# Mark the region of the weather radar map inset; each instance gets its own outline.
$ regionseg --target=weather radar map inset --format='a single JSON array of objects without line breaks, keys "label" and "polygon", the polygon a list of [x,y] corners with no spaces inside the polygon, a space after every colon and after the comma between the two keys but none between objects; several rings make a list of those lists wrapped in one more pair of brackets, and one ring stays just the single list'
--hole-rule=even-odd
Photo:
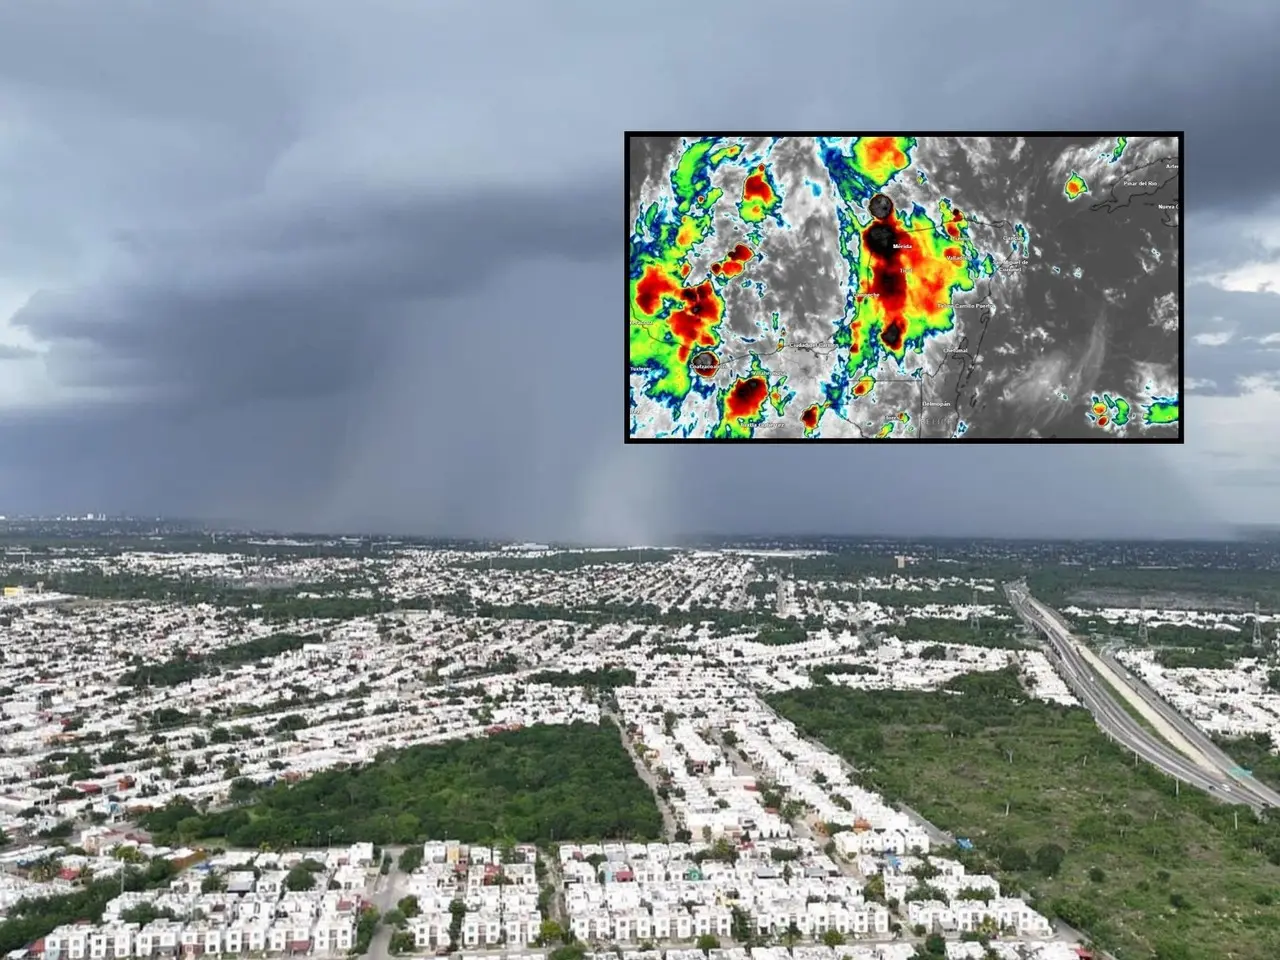
[{"label": "weather radar map inset", "polygon": [[1134,135],[830,136],[627,134],[628,440],[741,438],[779,440],[1125,440],[1181,442],[1182,308],[1181,133]]}]

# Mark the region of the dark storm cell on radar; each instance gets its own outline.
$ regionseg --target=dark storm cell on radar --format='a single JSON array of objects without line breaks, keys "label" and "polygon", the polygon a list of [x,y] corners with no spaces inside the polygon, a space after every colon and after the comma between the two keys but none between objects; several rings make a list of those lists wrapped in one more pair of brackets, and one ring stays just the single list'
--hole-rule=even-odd
[{"label": "dark storm cell on radar", "polygon": [[893,202],[890,198],[883,194],[877,194],[871,198],[868,204],[869,211],[874,218],[883,220],[891,214],[894,208]]},{"label": "dark storm cell on radar", "polygon": [[888,257],[893,253],[897,235],[893,227],[887,224],[877,224],[870,227],[864,235],[869,251],[881,257]]},{"label": "dark storm cell on radar", "polygon": [[702,377],[707,378],[713,377],[717,372],[719,363],[717,355],[710,351],[704,351],[695,355],[690,362],[695,373]]}]

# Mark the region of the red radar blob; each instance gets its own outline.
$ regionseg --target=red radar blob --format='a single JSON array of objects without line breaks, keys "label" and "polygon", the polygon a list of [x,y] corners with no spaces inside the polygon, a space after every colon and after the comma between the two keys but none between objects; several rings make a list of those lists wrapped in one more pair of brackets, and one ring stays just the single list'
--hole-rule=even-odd
[{"label": "red radar blob", "polygon": [[691,361],[692,370],[698,375],[704,378],[713,378],[718,370],[719,360],[715,353],[707,350],[694,355]]},{"label": "red radar blob", "polygon": [[743,189],[743,201],[759,200],[767,206],[773,202],[775,195],[764,174],[764,168],[762,164],[751,174],[746,179]]},{"label": "red radar blob", "polygon": [[768,395],[768,386],[764,377],[752,377],[737,382],[731,389],[725,400],[726,419],[731,422],[741,418],[752,418],[758,413]]},{"label": "red radar blob", "polygon": [[812,430],[816,428],[818,421],[818,415],[819,411],[817,406],[810,406],[803,411],[802,416],[802,422],[807,429]]},{"label": "red radar blob", "polygon": [[678,295],[684,303],[683,308],[672,312],[667,321],[671,333],[681,344],[678,356],[682,362],[688,359],[694,346],[712,346],[716,343],[714,329],[722,318],[721,309],[722,303],[709,280],[696,286],[679,288]]},{"label": "red radar blob", "polygon": [[674,293],[681,288],[669,275],[660,268],[653,265],[646,267],[643,275],[636,285],[636,303],[644,313],[651,316],[657,313],[663,297]]},{"label": "red radar blob", "polygon": [[912,234],[903,229],[896,215],[891,213],[886,219],[873,223],[862,232],[863,247],[869,255],[871,274],[868,292],[876,294],[876,305],[883,318],[879,337],[885,347],[894,352],[901,351],[907,328],[907,322],[904,312],[907,305],[910,273],[922,265],[920,252],[916,248]]}]

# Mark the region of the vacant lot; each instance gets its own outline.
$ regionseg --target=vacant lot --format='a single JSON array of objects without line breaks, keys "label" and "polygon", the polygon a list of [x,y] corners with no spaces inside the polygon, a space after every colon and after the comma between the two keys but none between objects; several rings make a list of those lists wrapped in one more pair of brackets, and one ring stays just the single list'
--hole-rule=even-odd
[{"label": "vacant lot", "polygon": [[[802,729],[864,769],[865,784],[912,806],[943,829],[975,841],[977,864],[986,861],[1005,881],[1029,893],[1038,909],[1084,929],[1122,960],[1273,960],[1280,955],[1280,868],[1280,829],[1257,822],[1247,810],[1224,807],[1187,788],[1177,797],[1172,781],[1126,756],[1099,733],[1086,711],[1027,701],[1013,671],[957,678],[946,693],[871,692],[826,686],[776,695],[769,701]],[[1066,851],[1059,869],[1037,869],[1037,852],[1056,844]]]}]

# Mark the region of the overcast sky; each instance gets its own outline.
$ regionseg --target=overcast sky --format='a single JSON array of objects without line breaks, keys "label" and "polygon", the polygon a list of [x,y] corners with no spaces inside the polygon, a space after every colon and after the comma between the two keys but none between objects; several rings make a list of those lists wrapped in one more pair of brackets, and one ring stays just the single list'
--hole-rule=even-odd
[{"label": "overcast sky", "polygon": [[[223,517],[288,529],[392,529],[409,532],[653,542],[680,531],[1182,536],[1242,520],[1280,521],[1280,131],[1270,92],[1280,51],[1280,5],[1271,0],[1078,0],[1072,5],[914,0],[902,25],[830,0],[652,0],[642,6],[589,0],[217,0],[8,0],[0,6],[0,440],[0,512],[97,511]],[[1187,130],[1188,374],[1200,394],[1186,400],[1186,444],[1179,448],[931,446],[624,446],[621,407],[622,135],[624,128],[1183,128]]]}]

